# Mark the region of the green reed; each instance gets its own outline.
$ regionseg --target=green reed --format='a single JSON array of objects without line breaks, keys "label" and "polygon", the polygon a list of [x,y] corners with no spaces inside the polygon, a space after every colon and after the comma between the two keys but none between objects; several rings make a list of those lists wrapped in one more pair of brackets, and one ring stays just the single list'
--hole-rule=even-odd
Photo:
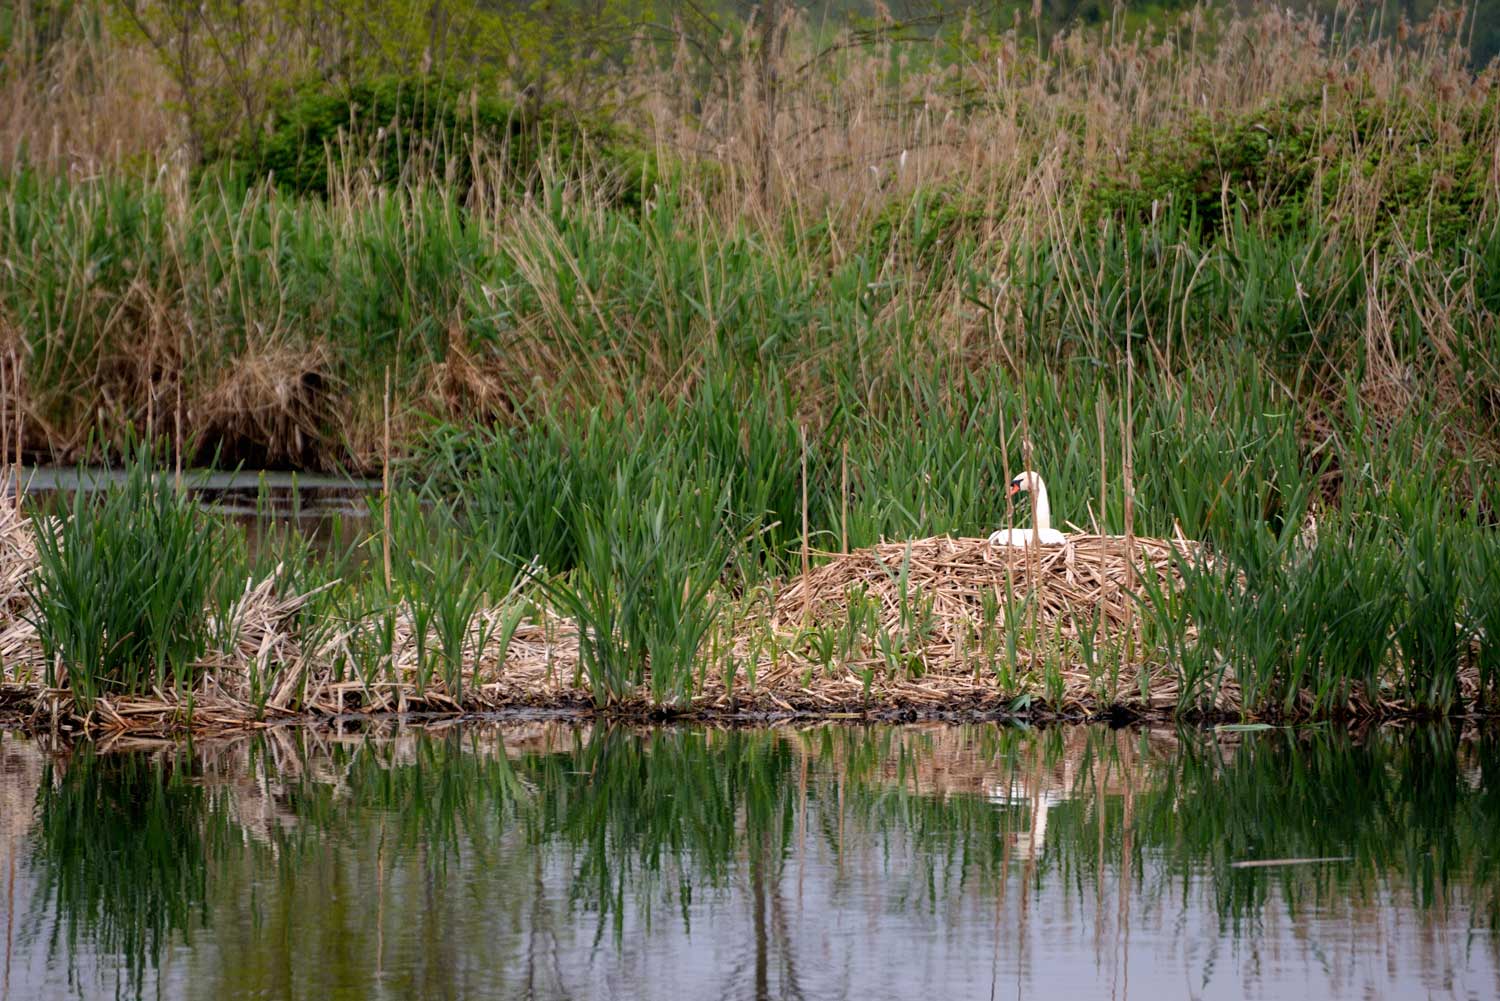
[{"label": "green reed", "polygon": [[435,674],[442,680],[444,693],[462,703],[465,672],[475,675],[489,638],[489,627],[481,612],[486,600],[489,578],[483,571],[490,554],[472,536],[459,532],[452,509],[446,504],[425,505],[416,494],[404,493],[393,502],[393,573],[391,602],[409,613],[415,645],[416,687],[419,696],[424,695]]},{"label": "green reed", "polygon": [[578,624],[582,672],[586,673],[597,702],[616,702],[647,680],[647,664],[653,700],[659,704],[686,702],[693,694],[700,648],[714,622],[715,611],[710,596],[725,570],[732,546],[723,510],[732,487],[717,465],[681,459],[669,465],[648,465],[638,452],[614,472],[610,493],[601,502],[585,503],[575,527],[578,562],[571,572],[538,580],[540,587]]},{"label": "green reed", "polygon": [[145,694],[155,689],[190,692],[197,680],[210,632],[208,603],[217,572],[218,529],[168,475],[154,471],[151,454],[142,447],[134,453],[121,482],[109,484],[98,498],[77,490],[65,518],[34,512],[40,567],[28,587],[36,626],[45,652],[47,684],[57,686],[64,681],[86,711],[99,696]]},{"label": "green reed", "polygon": [[[1364,468],[1376,474],[1369,483],[1348,482],[1342,507],[1314,506],[1306,494],[1290,497],[1278,527],[1239,523],[1199,557],[1180,561],[1185,586],[1176,596],[1148,586],[1147,617],[1157,624],[1169,661],[1180,671],[1182,709],[1206,705],[1228,679],[1240,682],[1246,712],[1294,715],[1339,713],[1358,700],[1374,706],[1389,692],[1411,711],[1445,713],[1458,708],[1459,672],[1471,666],[1479,671],[1483,690],[1493,688],[1486,630],[1492,587],[1480,572],[1494,546],[1494,530],[1481,524],[1472,509],[1440,502],[1431,492],[1431,480],[1448,475],[1440,468],[1397,469],[1420,435],[1409,430],[1404,442],[1386,441],[1395,453]],[[1198,635],[1189,643],[1183,629],[1195,625]]]}]

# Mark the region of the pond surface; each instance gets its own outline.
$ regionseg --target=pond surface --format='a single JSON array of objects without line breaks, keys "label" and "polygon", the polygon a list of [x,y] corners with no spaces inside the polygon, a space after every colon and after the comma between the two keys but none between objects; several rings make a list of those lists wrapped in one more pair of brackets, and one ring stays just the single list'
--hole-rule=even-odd
[{"label": "pond surface", "polygon": [[[1212,998],[1495,997],[1499,991],[1500,734],[1447,729],[1209,731],[919,726],[644,730],[530,721],[342,734],[290,728],[188,748],[50,750],[32,739],[0,732],[0,903],[6,940],[1,997],[364,998]],[[1335,861],[1239,866],[1291,858]]]},{"label": "pond surface", "polygon": [[[349,513],[361,514],[365,510],[356,503],[363,497],[380,489],[381,480],[314,473],[303,473],[269,470],[221,470],[195,468],[183,470],[181,481],[184,487],[199,494],[237,504],[253,513],[258,502],[297,504],[311,508],[339,509],[341,503]],[[81,490],[94,493],[125,482],[126,470],[101,467],[36,466],[13,471],[26,494],[72,493]],[[174,476],[172,468],[162,468],[159,475]]]},{"label": "pond surface", "polygon": [[[180,481],[205,509],[243,527],[252,553],[265,544],[278,545],[286,534],[305,538],[316,553],[347,556],[348,538],[369,522],[372,502],[382,483],[377,479],[266,470],[216,470],[184,469]],[[43,511],[65,514],[75,492],[98,493],[125,482],[126,470],[101,467],[38,466],[21,468],[18,479],[25,495]],[[15,472],[0,477],[0,502],[13,494]],[[156,475],[174,477],[174,471],[164,467]]]}]

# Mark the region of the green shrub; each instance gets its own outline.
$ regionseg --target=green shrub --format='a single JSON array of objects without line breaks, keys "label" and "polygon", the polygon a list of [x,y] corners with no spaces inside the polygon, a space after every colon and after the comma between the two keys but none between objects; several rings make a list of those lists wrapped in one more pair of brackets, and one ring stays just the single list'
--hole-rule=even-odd
[{"label": "green shrub", "polygon": [[149,453],[142,448],[135,453],[122,483],[110,486],[99,499],[75,492],[71,514],[65,521],[36,514],[39,567],[31,589],[36,624],[46,657],[48,685],[57,687],[64,680],[85,711],[103,694],[140,694],[170,686],[187,691],[196,679],[210,628],[205,606],[210,595],[218,549],[215,526],[169,477],[152,473]]},{"label": "green shrub", "polygon": [[1214,234],[1224,226],[1227,211],[1247,210],[1272,232],[1294,233],[1327,215],[1337,196],[1351,181],[1383,173],[1375,236],[1384,237],[1397,232],[1417,249],[1443,249],[1465,241],[1484,198],[1488,140],[1495,126],[1494,106],[1460,120],[1439,123],[1433,110],[1401,101],[1366,101],[1348,112],[1330,114],[1319,94],[1303,94],[1277,102],[1253,114],[1234,117],[1202,115],[1185,128],[1157,130],[1134,140],[1124,170],[1101,181],[1091,194],[1091,214],[1144,220],[1171,210],[1193,219],[1203,234]]},{"label": "green shrub", "polygon": [[548,161],[559,173],[604,175],[619,204],[638,206],[642,189],[655,179],[655,157],[622,130],[603,123],[585,122],[563,106],[532,107],[481,96],[467,87],[436,79],[416,77],[386,77],[335,90],[320,82],[296,89],[283,106],[273,110],[267,131],[243,136],[216,159],[230,161],[232,171],[251,183],[269,177],[282,192],[327,197],[336,186],[340,174],[366,171],[373,182],[384,187],[431,178],[462,199],[473,186],[476,163],[502,163],[510,185],[528,187],[536,183]]}]

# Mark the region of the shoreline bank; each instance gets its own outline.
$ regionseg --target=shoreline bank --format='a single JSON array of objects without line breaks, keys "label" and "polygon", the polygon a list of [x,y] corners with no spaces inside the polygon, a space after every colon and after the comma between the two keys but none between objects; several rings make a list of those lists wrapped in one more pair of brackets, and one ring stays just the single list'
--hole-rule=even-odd
[{"label": "shoreline bank", "polygon": [[454,725],[497,720],[556,720],[572,724],[757,726],[784,724],[938,723],[956,725],[987,723],[1026,726],[1076,725],[1225,727],[1250,729],[1331,726],[1353,730],[1365,727],[1430,723],[1493,726],[1500,714],[1464,706],[1446,714],[1392,706],[1364,712],[1253,714],[1210,708],[1179,713],[1172,704],[1133,702],[1071,702],[1056,706],[1025,696],[977,693],[942,703],[896,695],[868,701],[836,702],[812,692],[755,692],[725,703],[703,698],[688,706],[656,706],[647,697],[603,706],[594,703],[584,688],[565,687],[547,691],[492,693],[458,703],[436,692],[418,698],[413,691],[403,704],[355,703],[342,707],[256,713],[253,707],[219,701],[136,697],[99,701],[91,712],[80,715],[68,693],[37,686],[0,684],[0,728],[106,743],[122,740],[182,741],[288,727],[318,729],[385,724]]}]

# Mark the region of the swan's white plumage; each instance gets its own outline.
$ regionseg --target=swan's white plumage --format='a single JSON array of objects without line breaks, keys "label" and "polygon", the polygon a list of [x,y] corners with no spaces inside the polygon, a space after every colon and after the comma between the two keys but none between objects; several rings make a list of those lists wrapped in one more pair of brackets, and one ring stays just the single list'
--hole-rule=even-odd
[{"label": "swan's white plumage", "polygon": [[1067,539],[1066,533],[1050,528],[1002,529],[991,534],[988,541],[992,545],[1004,545],[1020,547],[1032,545],[1059,545],[1065,543]]},{"label": "swan's white plumage", "polygon": [[1068,540],[1066,534],[1050,527],[1050,506],[1046,485],[1039,473],[1032,471],[1024,471],[1011,480],[1010,493],[1031,492],[1033,499],[1033,528],[1023,529],[1001,529],[991,534],[988,541],[992,545],[1005,545],[1019,547],[1038,545],[1062,545]]}]

